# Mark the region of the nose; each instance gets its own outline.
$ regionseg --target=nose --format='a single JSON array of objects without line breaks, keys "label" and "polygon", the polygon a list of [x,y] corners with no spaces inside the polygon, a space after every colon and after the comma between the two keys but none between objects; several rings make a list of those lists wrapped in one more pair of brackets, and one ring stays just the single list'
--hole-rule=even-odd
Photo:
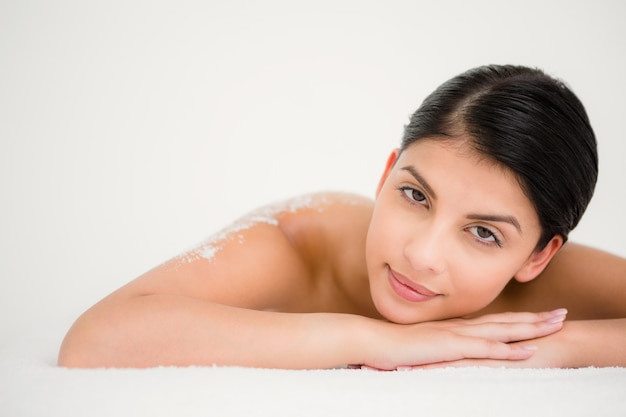
[{"label": "nose", "polygon": [[412,236],[404,247],[404,256],[408,261],[414,270],[426,272],[427,271],[434,275],[439,275],[445,271],[446,259],[449,254],[450,247],[446,243],[446,237],[443,230],[439,230],[434,227],[424,227],[415,231]]}]

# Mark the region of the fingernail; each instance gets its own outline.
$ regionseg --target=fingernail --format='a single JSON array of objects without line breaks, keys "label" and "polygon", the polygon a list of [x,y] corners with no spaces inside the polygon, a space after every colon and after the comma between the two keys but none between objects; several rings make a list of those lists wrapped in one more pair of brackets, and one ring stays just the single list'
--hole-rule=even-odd
[{"label": "fingernail", "polygon": [[554,324],[563,322],[566,318],[566,316],[564,315],[557,315],[546,320],[547,323]]},{"label": "fingernail", "polygon": [[563,316],[567,315],[568,311],[566,308],[558,308],[560,309],[553,310],[551,313],[552,315],[557,316]]}]

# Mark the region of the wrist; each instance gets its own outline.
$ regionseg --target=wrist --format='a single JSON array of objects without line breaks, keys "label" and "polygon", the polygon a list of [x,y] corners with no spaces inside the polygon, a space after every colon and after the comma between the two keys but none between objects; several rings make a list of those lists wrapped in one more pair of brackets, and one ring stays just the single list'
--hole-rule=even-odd
[{"label": "wrist", "polygon": [[360,365],[369,362],[373,354],[376,343],[376,334],[381,334],[378,330],[383,322],[358,315],[336,313],[315,313],[305,316],[307,321],[308,347],[304,349],[309,351],[315,359],[305,367],[320,368],[329,368],[350,365]]},{"label": "wrist", "polygon": [[389,331],[392,327],[400,325],[384,321],[358,316],[356,316],[356,321],[353,327],[348,344],[353,347],[354,360],[350,364],[366,365],[381,369],[385,368],[386,357],[390,354],[389,349],[389,341],[392,335]]}]

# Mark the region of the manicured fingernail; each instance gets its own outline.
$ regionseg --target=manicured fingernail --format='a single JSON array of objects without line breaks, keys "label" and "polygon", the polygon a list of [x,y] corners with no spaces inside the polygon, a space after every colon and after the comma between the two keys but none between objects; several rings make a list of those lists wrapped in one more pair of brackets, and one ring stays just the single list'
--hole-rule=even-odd
[{"label": "manicured fingernail", "polygon": [[552,315],[557,316],[563,316],[567,315],[568,311],[566,308],[558,308],[560,309],[553,310],[551,313]]},{"label": "manicured fingernail", "polygon": [[546,320],[547,323],[553,324],[560,323],[564,321],[565,321],[566,317],[565,315],[557,315]]}]

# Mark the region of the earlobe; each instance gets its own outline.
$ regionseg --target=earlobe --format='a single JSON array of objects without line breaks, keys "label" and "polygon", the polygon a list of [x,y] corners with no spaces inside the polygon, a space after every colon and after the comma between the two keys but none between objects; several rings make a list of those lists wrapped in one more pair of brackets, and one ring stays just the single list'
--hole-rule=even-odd
[{"label": "earlobe", "polygon": [[379,181],[376,192],[376,198],[379,195],[384,184],[400,153],[399,149],[394,149],[388,158],[386,164],[385,169]]},{"label": "earlobe", "polygon": [[537,277],[545,268],[553,257],[563,245],[563,238],[560,236],[554,236],[546,246],[542,249],[533,253],[529,258],[521,269],[515,274],[514,279],[519,282],[527,282]]}]

